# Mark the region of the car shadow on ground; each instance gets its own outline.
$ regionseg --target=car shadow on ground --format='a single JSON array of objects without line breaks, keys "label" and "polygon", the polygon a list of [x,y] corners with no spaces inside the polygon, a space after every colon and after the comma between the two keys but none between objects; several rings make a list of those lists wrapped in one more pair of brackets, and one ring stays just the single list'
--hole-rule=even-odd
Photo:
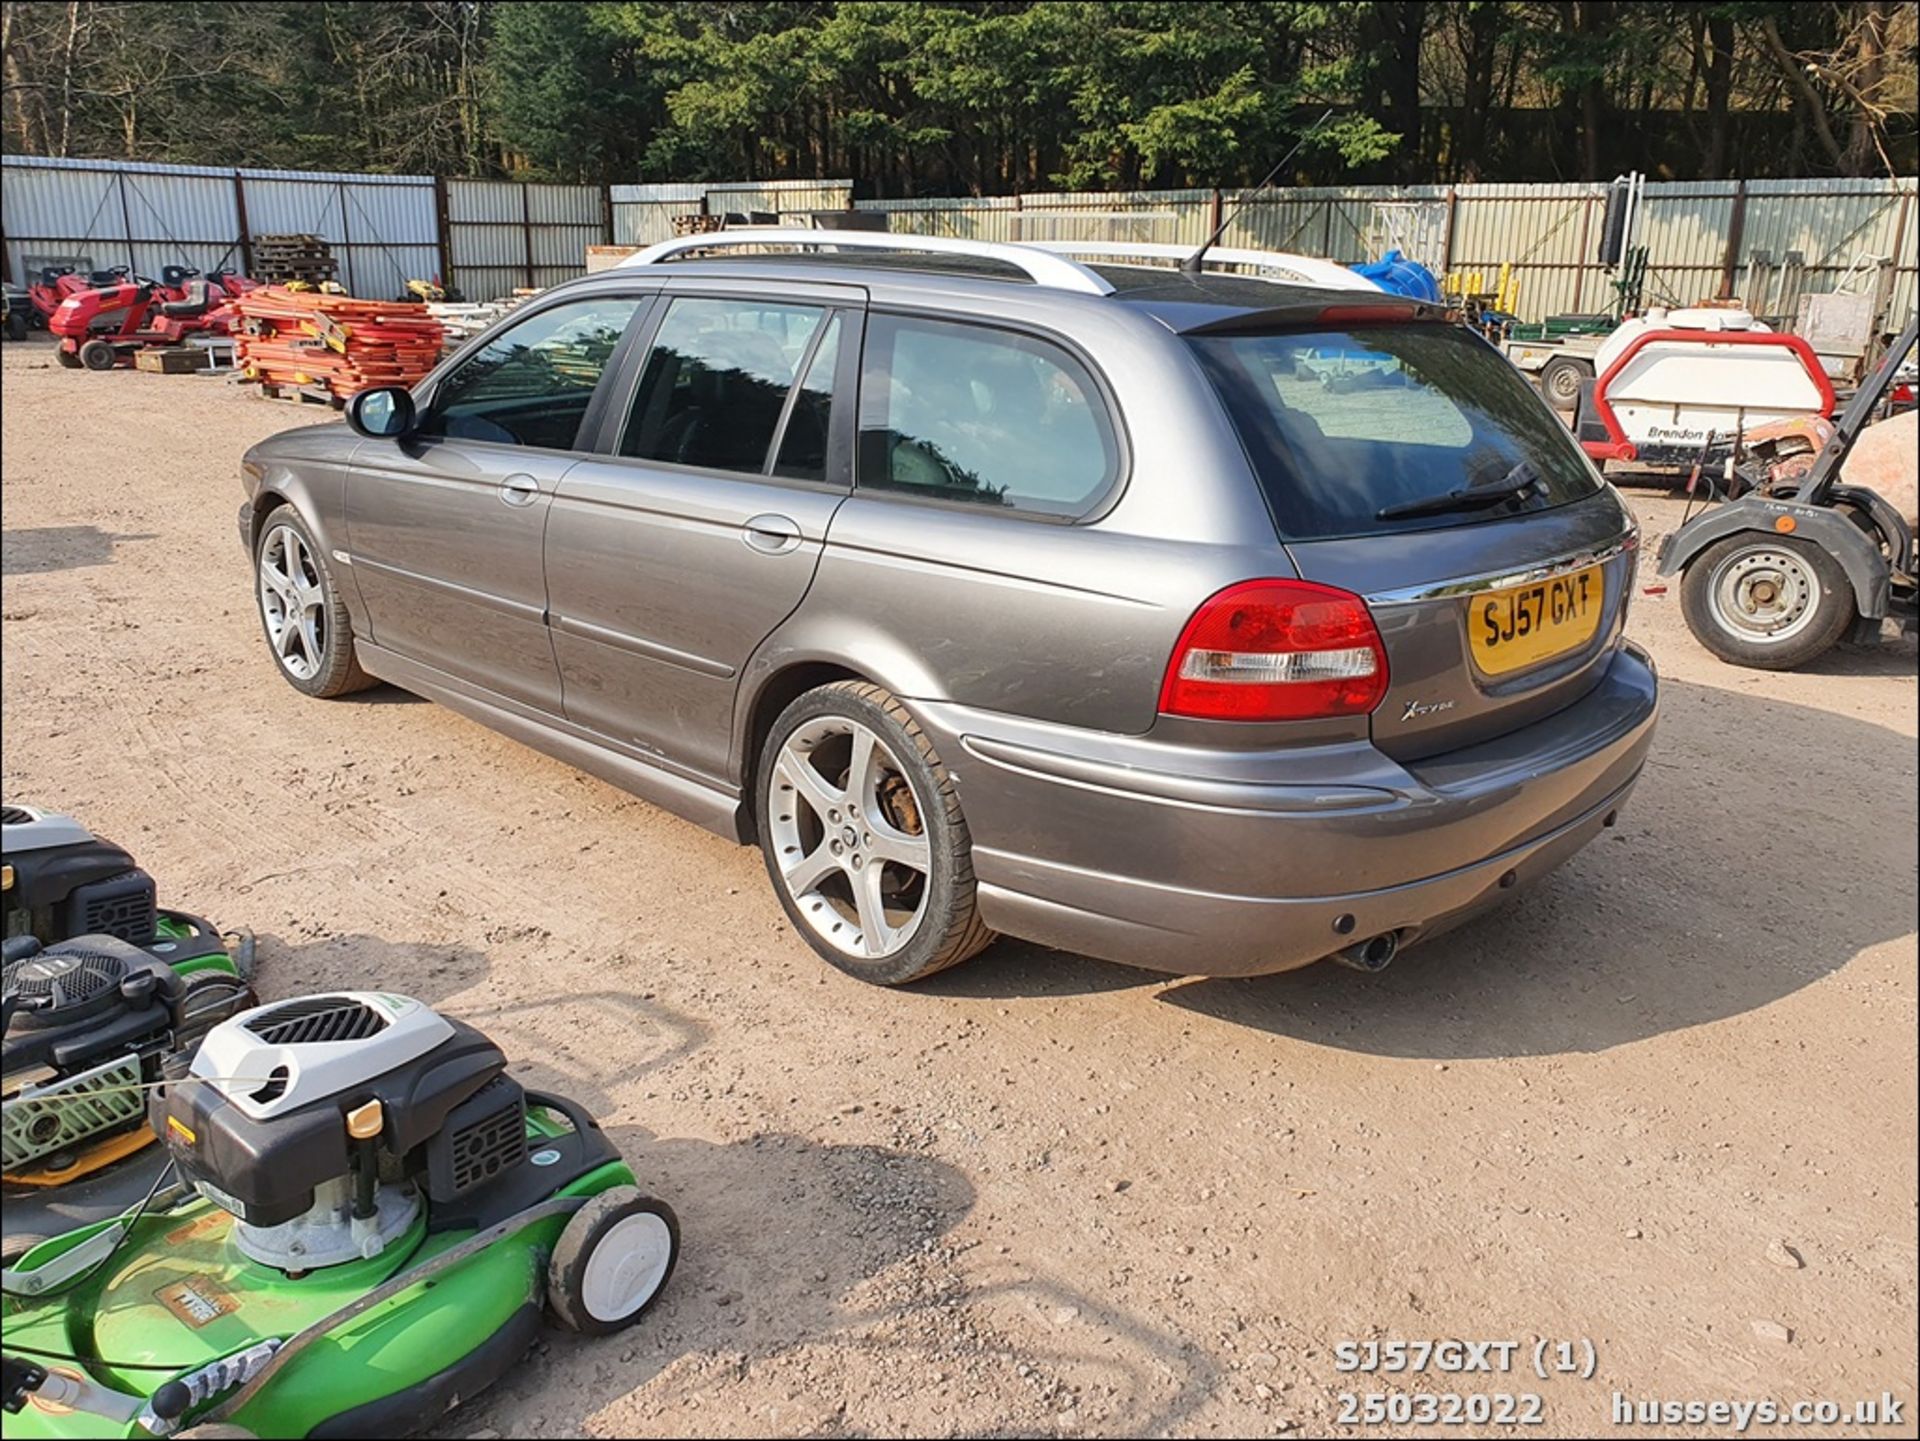
[{"label": "car shadow on ground", "polygon": [[393,685],[381,682],[364,691],[355,692],[333,699],[330,704],[370,706],[428,704],[424,698]]},{"label": "car shadow on ground", "polygon": [[[1670,680],[1663,686],[1663,720],[1645,772],[1620,821],[1566,865],[1507,904],[1406,952],[1385,972],[1371,977],[1330,963],[1251,979],[1194,979],[1167,986],[1167,978],[1006,941],[925,988],[945,995],[1005,998],[1150,987],[1162,1003],[1314,1044],[1392,1057],[1469,1058],[1598,1051],[1756,1010],[1831,974],[1864,949],[1915,931],[1916,783],[1913,739],[1846,715]],[[1674,876],[1692,879],[1676,894]]]},{"label": "car shadow on ground", "polygon": [[57,526],[40,528],[8,530],[0,534],[0,574],[13,575],[47,573],[110,564],[114,560],[116,545],[125,542],[148,541],[159,538],[154,533],[116,534],[91,526]]}]

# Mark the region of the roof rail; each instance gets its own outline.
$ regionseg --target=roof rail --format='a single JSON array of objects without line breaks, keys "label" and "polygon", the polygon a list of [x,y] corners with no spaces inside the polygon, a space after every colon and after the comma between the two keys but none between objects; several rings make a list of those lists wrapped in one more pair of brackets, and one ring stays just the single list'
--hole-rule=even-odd
[{"label": "roof rail", "polygon": [[1095,295],[1109,295],[1116,288],[1091,269],[1064,256],[1034,246],[885,232],[795,229],[748,229],[676,237],[650,246],[620,262],[622,267],[660,264],[688,251],[767,245],[822,250],[856,249],[963,256],[994,260],[1019,270],[1037,285]]},{"label": "roof rail", "polygon": [[[1380,288],[1346,267],[1324,259],[1278,251],[1210,247],[1202,264],[1234,264],[1260,268],[1280,274],[1256,277],[1325,288],[1376,291]],[[1186,260],[1198,247],[1160,242],[1113,242],[1037,240],[1023,244],[1064,256],[1083,256],[1121,261],[1132,259]]]}]

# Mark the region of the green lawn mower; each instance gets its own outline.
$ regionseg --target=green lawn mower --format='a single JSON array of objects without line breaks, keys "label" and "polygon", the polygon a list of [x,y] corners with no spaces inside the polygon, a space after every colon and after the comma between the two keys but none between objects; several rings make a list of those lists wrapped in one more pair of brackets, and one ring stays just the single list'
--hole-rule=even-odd
[{"label": "green lawn mower", "polygon": [[524,1091],[486,1036],[411,999],[384,993],[342,992],[268,1004],[222,1022],[152,1095],[147,1122],[164,1144],[174,1173],[123,1216],[72,1231],[36,1246],[3,1272],[6,1435],[11,1438],[117,1436],[393,1437],[411,1432],[499,1377],[531,1344],[545,1310],[573,1331],[605,1335],[640,1320],[664,1289],[678,1256],[678,1224],[669,1206],[647,1197],[592,1119],[568,1100]]},{"label": "green lawn mower", "polygon": [[4,1260],[49,1236],[118,1214],[146,1194],[166,1160],[145,1124],[145,1087],[156,1081],[167,1058],[191,1050],[214,1025],[256,1004],[247,980],[252,966],[251,938],[221,935],[203,918],[157,907],[154,881],[122,848],[94,836],[70,817],[33,808],[6,806],[3,815],[4,969],[0,976],[5,1038],[0,1050],[0,1193],[4,1199]]}]

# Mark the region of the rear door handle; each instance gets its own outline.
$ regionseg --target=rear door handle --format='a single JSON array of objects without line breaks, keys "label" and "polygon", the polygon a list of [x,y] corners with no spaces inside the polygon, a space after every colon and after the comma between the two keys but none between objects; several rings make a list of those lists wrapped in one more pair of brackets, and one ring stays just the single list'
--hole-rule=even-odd
[{"label": "rear door handle", "polygon": [[743,542],[750,548],[764,554],[775,555],[786,553],[798,547],[802,538],[798,524],[789,517],[773,513],[762,513],[746,521],[743,530]]},{"label": "rear door handle", "polygon": [[533,503],[540,494],[538,483],[532,476],[523,473],[509,476],[501,482],[498,494],[503,503],[516,507],[524,507]]}]

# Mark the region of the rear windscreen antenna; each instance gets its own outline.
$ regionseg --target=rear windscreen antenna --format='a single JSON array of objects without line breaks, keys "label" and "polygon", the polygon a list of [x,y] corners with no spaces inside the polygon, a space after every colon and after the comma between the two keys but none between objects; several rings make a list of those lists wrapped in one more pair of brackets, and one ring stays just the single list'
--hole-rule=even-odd
[{"label": "rear windscreen antenna", "polygon": [[1205,255],[1217,242],[1250,199],[1271,186],[1284,167],[1288,164],[1306,142],[1317,134],[1333,113],[1331,106],[1301,135],[1292,148],[1274,166],[1260,183],[1251,190],[1243,192],[1231,211],[1223,215],[1219,225],[1192,255],[1183,260],[1179,266],[1180,272],[1197,275],[1201,273]]}]

